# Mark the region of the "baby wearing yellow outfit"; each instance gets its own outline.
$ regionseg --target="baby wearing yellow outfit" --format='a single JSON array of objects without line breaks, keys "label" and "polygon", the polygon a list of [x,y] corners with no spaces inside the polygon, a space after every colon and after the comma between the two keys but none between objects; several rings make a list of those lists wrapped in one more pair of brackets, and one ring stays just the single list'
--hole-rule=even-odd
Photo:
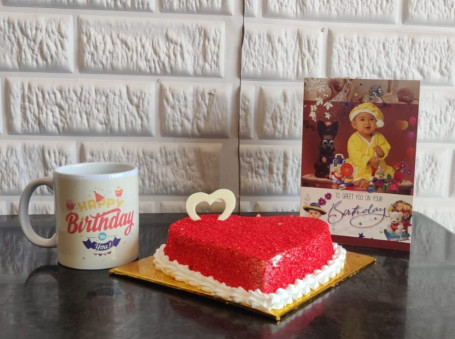
[{"label": "baby wearing yellow outfit", "polygon": [[363,103],[353,108],[349,115],[351,125],[356,131],[350,137],[347,143],[349,160],[346,160],[354,166],[354,182],[355,186],[365,190],[368,187],[376,171],[380,166],[386,177],[389,173],[393,177],[394,169],[386,164],[385,160],[390,152],[391,147],[386,138],[380,133],[375,130],[384,126],[384,117],[383,112],[374,104],[369,102]]}]

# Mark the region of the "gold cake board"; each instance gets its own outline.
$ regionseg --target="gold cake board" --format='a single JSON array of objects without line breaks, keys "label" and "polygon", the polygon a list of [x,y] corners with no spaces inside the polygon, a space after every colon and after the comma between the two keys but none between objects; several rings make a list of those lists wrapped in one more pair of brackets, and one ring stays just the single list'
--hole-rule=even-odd
[{"label": "gold cake board", "polygon": [[274,318],[277,322],[285,315],[296,309],[327,290],[334,287],[341,282],[354,275],[362,269],[375,262],[375,258],[368,256],[347,251],[345,264],[343,269],[339,274],[306,295],[280,309],[274,309],[268,310],[264,308],[254,308],[245,303],[239,303],[220,297],[211,294],[198,288],[176,280],[156,268],[154,262],[154,257],[150,256],[128,264],[114,268],[109,270],[110,273],[118,275],[125,276],[157,284],[175,289],[184,291],[222,301],[226,303],[244,308]]}]

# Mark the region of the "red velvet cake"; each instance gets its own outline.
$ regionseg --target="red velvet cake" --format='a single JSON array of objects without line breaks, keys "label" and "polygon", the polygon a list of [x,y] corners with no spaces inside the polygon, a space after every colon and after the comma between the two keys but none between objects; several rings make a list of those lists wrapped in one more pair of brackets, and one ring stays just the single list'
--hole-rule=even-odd
[{"label": "red velvet cake", "polygon": [[264,293],[276,292],[278,288],[284,288],[327,264],[334,255],[334,247],[327,224],[323,221],[317,219],[293,216],[255,217],[244,217],[233,215],[223,221],[217,219],[219,215],[203,215],[199,221],[185,218],[176,222],[170,226],[168,237],[164,250],[170,261],[176,260],[180,265],[188,265],[189,270],[199,272],[204,276],[211,277],[220,282],[232,287],[240,287],[246,290],[259,290]]}]

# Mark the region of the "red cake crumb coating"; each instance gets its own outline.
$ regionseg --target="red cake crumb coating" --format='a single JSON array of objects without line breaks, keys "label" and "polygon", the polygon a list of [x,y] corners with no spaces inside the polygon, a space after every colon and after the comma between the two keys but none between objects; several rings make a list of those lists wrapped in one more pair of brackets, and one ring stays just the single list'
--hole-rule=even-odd
[{"label": "red cake crumb coating", "polygon": [[183,265],[188,265],[191,270],[200,272],[232,287],[241,287],[247,290],[260,290],[264,293],[274,293],[279,287],[283,288],[326,264],[332,258],[334,251],[328,225],[323,221],[311,218],[291,216],[255,217],[244,217],[232,215],[225,221],[217,220],[218,215],[203,215],[200,220],[194,221],[189,218],[182,219],[171,225],[169,231],[165,249],[165,253],[171,261],[176,260]]}]

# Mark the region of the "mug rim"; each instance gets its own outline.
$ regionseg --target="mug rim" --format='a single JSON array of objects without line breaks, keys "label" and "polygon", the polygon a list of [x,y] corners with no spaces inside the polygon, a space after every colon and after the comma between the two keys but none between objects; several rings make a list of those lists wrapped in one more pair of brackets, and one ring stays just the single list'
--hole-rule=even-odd
[{"label": "mug rim", "polygon": [[77,163],[69,164],[59,167],[54,171],[55,175],[75,179],[86,180],[90,180],[111,179],[121,177],[126,177],[136,175],[138,171],[137,167],[131,164],[116,162],[84,162],[82,163]]}]

